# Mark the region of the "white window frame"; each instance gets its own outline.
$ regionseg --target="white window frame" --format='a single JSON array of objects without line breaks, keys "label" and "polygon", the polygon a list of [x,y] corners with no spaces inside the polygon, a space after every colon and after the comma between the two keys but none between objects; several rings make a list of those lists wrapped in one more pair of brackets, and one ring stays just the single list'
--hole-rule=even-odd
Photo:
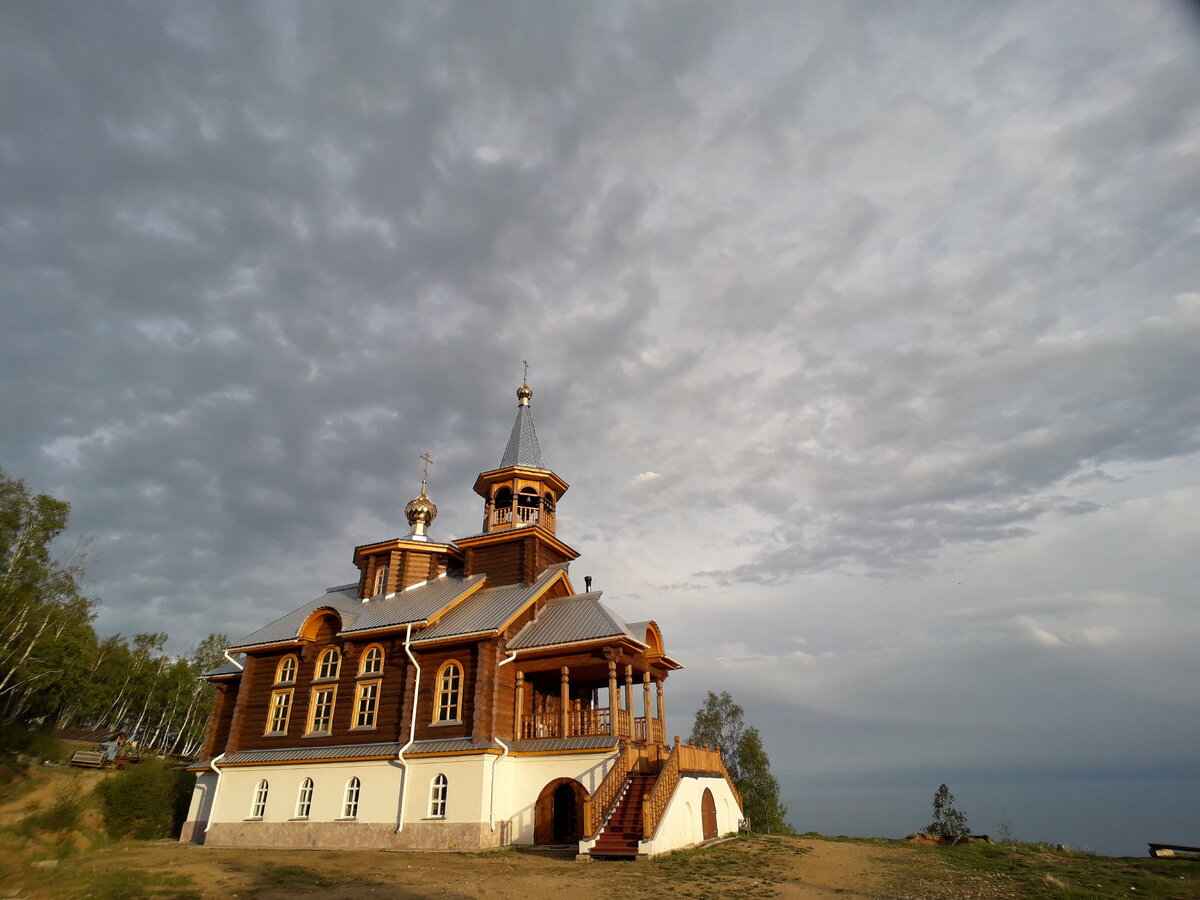
[{"label": "white window frame", "polygon": [[269,791],[269,782],[265,779],[261,779],[256,785],[254,793],[251,814],[249,818],[254,819],[264,819]]},{"label": "white window frame", "polygon": [[446,818],[446,812],[448,789],[448,780],[444,773],[440,773],[431,780],[430,795],[429,818],[442,819]]},{"label": "white window frame", "polygon": [[298,795],[298,799],[295,814],[295,818],[302,819],[307,819],[311,812],[312,799],[314,791],[314,783],[312,777],[306,777],[301,783]]},{"label": "white window frame", "polygon": [[361,790],[361,780],[356,776],[350,779],[346,785],[342,814],[342,819],[357,819]]}]

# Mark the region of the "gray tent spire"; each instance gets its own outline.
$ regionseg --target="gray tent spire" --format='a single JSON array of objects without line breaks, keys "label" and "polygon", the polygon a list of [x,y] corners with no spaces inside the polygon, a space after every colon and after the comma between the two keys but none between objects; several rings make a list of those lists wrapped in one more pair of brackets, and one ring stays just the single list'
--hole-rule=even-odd
[{"label": "gray tent spire", "polygon": [[533,392],[526,382],[516,391],[519,403],[517,415],[499,467],[521,466],[540,469],[545,469],[545,464],[537,438],[529,402]]}]

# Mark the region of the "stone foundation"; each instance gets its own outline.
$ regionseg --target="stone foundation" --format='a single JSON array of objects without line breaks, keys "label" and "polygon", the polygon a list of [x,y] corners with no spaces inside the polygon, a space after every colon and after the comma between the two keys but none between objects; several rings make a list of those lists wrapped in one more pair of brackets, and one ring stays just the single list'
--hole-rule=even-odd
[{"label": "stone foundation", "polygon": [[301,822],[276,823],[258,822],[215,823],[205,834],[202,822],[186,823],[180,841],[191,840],[215,847],[311,849],[439,850],[478,851],[496,849],[509,845],[511,829],[509,821],[497,822],[494,832],[488,823],[455,823],[422,821],[406,824],[399,835],[393,823],[329,822]]}]

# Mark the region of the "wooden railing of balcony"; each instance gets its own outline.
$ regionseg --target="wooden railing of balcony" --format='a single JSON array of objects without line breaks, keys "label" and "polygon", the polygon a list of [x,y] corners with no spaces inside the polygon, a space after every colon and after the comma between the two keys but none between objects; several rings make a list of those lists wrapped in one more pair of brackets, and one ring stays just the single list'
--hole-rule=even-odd
[{"label": "wooden railing of balcony", "polygon": [[673,747],[650,792],[644,795],[642,806],[643,840],[651,840],[656,833],[663,816],[684,772],[690,772],[723,776],[741,808],[741,795],[734,786],[718,747],[696,746],[680,743],[680,738],[676,735]]},{"label": "wooden railing of balcony", "polygon": [[585,839],[589,840],[596,837],[610,813],[629,778],[630,774],[638,764],[641,755],[638,748],[634,746],[622,745],[616,760],[597,789],[584,803]]},{"label": "wooden railing of balcony", "polygon": [[[606,707],[589,709],[569,710],[567,716],[567,735],[561,735],[561,720],[558,713],[521,716],[519,739],[548,738],[607,735],[611,734],[610,725],[610,710]],[[646,717],[631,718],[627,711],[619,710],[617,721],[618,727],[617,736],[634,740],[664,743],[663,723],[659,720],[650,719],[648,738]]]}]

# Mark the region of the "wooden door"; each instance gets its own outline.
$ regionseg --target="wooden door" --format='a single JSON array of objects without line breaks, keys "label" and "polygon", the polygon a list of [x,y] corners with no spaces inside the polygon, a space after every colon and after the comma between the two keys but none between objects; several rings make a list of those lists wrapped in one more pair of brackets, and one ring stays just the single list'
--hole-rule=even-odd
[{"label": "wooden door", "polygon": [[717,819],[715,801],[711,790],[706,788],[702,798],[701,811],[703,838],[707,840],[716,838],[718,834]]}]

